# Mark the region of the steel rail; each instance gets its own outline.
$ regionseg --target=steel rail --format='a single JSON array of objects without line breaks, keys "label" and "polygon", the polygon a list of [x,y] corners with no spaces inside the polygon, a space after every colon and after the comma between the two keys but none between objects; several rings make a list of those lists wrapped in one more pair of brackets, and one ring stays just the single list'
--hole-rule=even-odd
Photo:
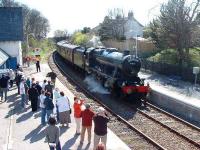
[{"label": "steel rail", "polygon": [[147,105],[157,110],[158,111],[159,111],[170,117],[171,117],[176,120],[181,122],[190,127],[200,132],[200,128],[182,119],[164,110],[160,108],[159,108],[156,106],[152,104],[147,102]]},{"label": "steel rail", "polygon": [[157,123],[170,131],[174,133],[182,138],[186,140],[190,143],[194,145],[199,148],[200,148],[200,144],[185,136],[179,132],[166,125],[163,123],[152,117],[143,111],[141,109],[137,108],[137,111],[141,114],[145,116],[151,120]]}]

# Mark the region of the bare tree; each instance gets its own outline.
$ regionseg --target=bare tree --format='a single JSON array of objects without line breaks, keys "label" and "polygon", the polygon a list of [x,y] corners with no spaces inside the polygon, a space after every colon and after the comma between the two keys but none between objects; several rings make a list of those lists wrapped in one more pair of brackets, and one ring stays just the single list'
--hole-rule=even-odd
[{"label": "bare tree", "polygon": [[101,36],[101,39],[110,39],[108,38],[120,39],[124,37],[125,27],[124,28],[125,22],[125,17],[123,9],[116,8],[112,10],[108,10],[108,14],[109,15],[105,16],[103,23],[100,25],[101,27],[99,31],[99,35]]}]

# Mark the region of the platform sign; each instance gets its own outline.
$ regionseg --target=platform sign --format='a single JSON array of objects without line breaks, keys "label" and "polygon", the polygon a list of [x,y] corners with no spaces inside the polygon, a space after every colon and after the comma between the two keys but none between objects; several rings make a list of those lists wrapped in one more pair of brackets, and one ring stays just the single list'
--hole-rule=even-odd
[{"label": "platform sign", "polygon": [[34,54],[35,56],[40,55],[40,49],[38,48],[34,50]]}]

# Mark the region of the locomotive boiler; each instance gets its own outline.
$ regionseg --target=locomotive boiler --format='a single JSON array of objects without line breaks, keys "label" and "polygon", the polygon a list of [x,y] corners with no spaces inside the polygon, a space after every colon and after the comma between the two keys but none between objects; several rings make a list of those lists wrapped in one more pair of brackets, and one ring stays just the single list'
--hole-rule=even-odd
[{"label": "locomotive boiler", "polygon": [[103,48],[85,48],[71,44],[66,41],[62,41],[57,43],[57,52],[64,58],[73,65],[86,72],[95,76],[99,80],[100,80],[104,87],[108,88],[112,94],[123,99],[130,99],[137,102],[144,98],[148,91],[148,87],[144,85],[144,81],[138,77],[138,72],[140,71],[141,65],[140,59],[135,57],[134,55],[130,55],[128,51],[120,52],[115,49]]}]

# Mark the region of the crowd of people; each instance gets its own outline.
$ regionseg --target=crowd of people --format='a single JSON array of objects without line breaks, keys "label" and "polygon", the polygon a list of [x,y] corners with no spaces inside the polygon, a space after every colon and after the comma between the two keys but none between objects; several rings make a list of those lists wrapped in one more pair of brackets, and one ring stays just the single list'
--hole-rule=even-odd
[{"label": "crowd of people", "polygon": [[50,150],[56,149],[57,150],[61,150],[61,144],[59,139],[60,133],[60,128],[57,126],[69,128],[69,123],[71,123],[71,115],[72,111],[75,122],[76,126],[76,131],[75,135],[78,136],[80,135],[80,146],[84,143],[85,132],[87,131],[88,137],[87,141],[89,145],[91,142],[92,127],[94,122],[94,150],[106,150],[107,134],[107,125],[109,118],[103,107],[99,107],[95,113],[87,102],[81,98],[74,97],[74,101],[71,106],[69,99],[64,92],[59,90],[55,85],[55,80],[56,76],[55,73],[49,73],[47,76],[53,77],[51,81],[44,80],[41,84],[33,78],[27,77],[24,76],[24,73],[18,70],[15,74],[12,70],[7,74],[1,76],[0,81],[1,100],[7,101],[7,90],[13,86],[13,81],[15,80],[18,89],[18,93],[21,97],[21,106],[25,111],[30,101],[31,109],[33,113],[41,110],[41,125],[45,127],[46,140],[49,146]]}]

